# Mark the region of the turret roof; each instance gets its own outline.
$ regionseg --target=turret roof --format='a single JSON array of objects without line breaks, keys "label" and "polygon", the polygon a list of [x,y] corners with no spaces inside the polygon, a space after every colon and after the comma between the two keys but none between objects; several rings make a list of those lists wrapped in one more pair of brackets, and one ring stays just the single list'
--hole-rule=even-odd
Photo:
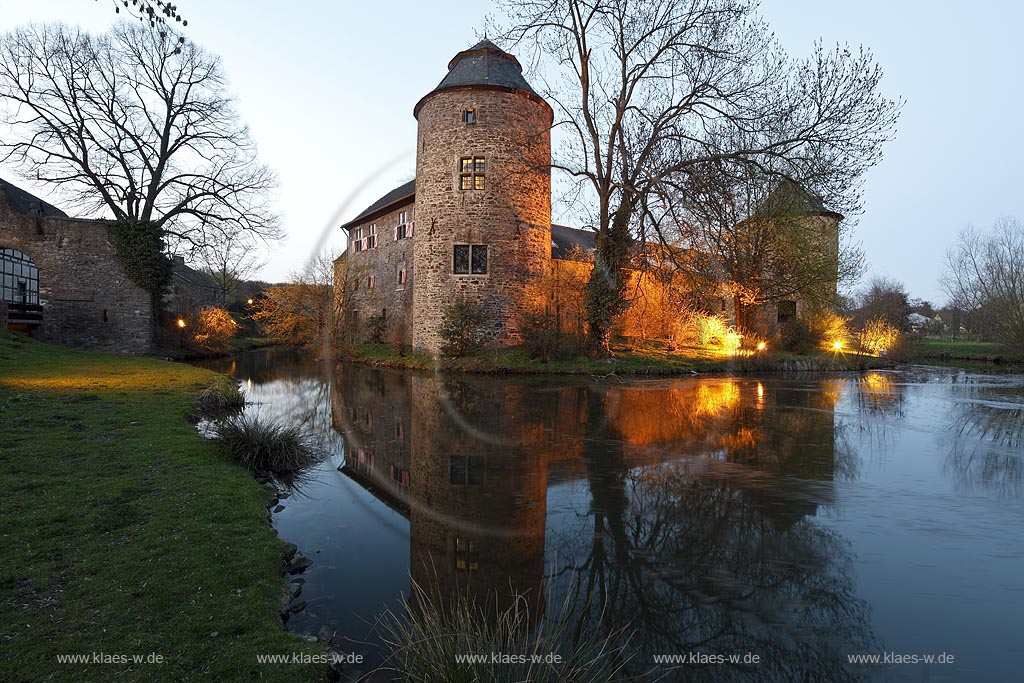
[{"label": "turret roof", "polygon": [[435,88],[418,102],[414,109],[414,117],[426,99],[439,91],[464,88],[477,88],[492,89],[523,93],[540,102],[544,102],[543,98],[531,87],[522,74],[522,68],[516,57],[504,51],[488,39],[484,39],[473,46],[456,54],[448,66],[449,72]]}]

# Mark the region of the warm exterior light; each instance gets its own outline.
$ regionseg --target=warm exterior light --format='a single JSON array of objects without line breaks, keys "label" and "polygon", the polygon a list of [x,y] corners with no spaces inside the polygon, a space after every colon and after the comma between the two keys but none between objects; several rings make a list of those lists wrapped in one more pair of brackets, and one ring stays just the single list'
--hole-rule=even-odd
[{"label": "warm exterior light", "polygon": [[185,328],[186,326],[186,321],[182,318],[179,317],[177,320],[177,326],[180,328]]},{"label": "warm exterior light", "polygon": [[843,342],[841,340],[837,340],[833,342],[832,347],[834,351],[841,351],[843,346]]},{"label": "warm exterior light", "polygon": [[765,351],[767,347],[766,342],[762,341],[758,343],[756,347],[757,351]]},{"label": "warm exterior light", "polygon": [[247,304],[251,306],[252,304],[253,306],[254,301],[252,298],[248,298],[250,299],[247,299]]}]

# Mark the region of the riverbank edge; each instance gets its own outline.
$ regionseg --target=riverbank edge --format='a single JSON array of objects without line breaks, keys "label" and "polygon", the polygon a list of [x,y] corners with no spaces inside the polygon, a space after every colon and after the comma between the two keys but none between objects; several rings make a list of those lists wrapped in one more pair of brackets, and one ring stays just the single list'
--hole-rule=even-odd
[{"label": "riverbank edge", "polygon": [[680,354],[645,354],[613,347],[613,356],[609,359],[580,358],[575,360],[542,362],[530,358],[519,348],[488,350],[463,358],[435,358],[425,355],[408,353],[398,354],[384,344],[363,344],[345,351],[339,356],[342,360],[375,367],[456,374],[530,375],[574,376],[579,375],[619,376],[674,376],[757,373],[762,374],[805,372],[863,372],[871,370],[896,368],[898,364],[888,359],[851,353],[823,352],[804,356],[775,353],[760,353],[745,357],[687,356]]},{"label": "riverbank edge", "polygon": [[[135,681],[186,680],[200,674],[216,680],[321,681],[328,676],[324,645],[287,633],[280,616],[294,589],[285,574],[294,562],[294,547],[277,538],[267,507],[276,496],[194,430],[198,399],[205,389],[216,391],[234,380],[217,373],[163,360],[80,351],[4,333],[0,340],[0,473],[5,481],[6,506],[2,534],[6,559],[0,571],[5,597],[0,606],[5,655],[0,658],[0,680],[45,680],[58,675],[84,681],[104,681],[127,673]],[[162,664],[137,665],[102,656],[160,655]],[[259,664],[259,655],[298,655],[309,663]],[[58,655],[101,656],[87,665],[58,663]]]}]

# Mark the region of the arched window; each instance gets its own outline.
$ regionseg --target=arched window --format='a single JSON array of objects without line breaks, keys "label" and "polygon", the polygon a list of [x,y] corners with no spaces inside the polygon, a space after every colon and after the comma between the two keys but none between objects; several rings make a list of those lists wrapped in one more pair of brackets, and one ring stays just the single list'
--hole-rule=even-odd
[{"label": "arched window", "polygon": [[7,302],[18,304],[39,305],[39,278],[38,269],[32,260],[22,252],[12,249],[0,249],[0,296]]}]

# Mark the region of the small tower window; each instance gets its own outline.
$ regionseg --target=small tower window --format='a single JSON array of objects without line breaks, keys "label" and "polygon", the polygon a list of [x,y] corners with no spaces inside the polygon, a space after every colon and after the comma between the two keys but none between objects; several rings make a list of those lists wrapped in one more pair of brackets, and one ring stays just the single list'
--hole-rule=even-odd
[{"label": "small tower window", "polygon": [[397,283],[399,287],[404,287],[407,283],[407,269],[403,267],[398,269],[397,274]]},{"label": "small tower window", "polygon": [[463,119],[464,123],[469,124],[474,124],[476,121],[476,116],[474,108],[470,107],[465,109],[463,113]]},{"label": "small tower window", "polygon": [[371,224],[368,229],[368,234],[366,238],[366,249],[371,249],[377,247],[377,228],[376,224]]},{"label": "small tower window", "polygon": [[483,190],[485,186],[485,180],[486,162],[484,157],[480,156],[467,156],[460,159],[460,189],[465,190]]},{"label": "small tower window", "polygon": [[371,289],[375,288],[375,275],[371,273],[368,277],[367,281],[367,285],[369,289]]},{"label": "small tower window", "polygon": [[460,275],[486,275],[488,271],[488,254],[486,245],[471,245],[462,244],[453,246],[453,274]]}]

